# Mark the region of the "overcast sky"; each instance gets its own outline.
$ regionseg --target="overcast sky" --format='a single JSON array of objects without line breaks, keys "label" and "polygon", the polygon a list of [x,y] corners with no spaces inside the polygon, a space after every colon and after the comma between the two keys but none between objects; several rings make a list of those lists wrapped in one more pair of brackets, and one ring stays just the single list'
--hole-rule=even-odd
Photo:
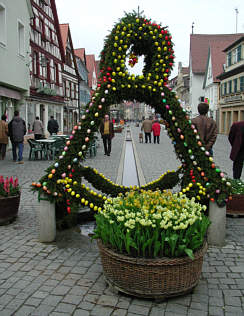
[{"label": "overcast sky", "polygon": [[[163,26],[167,26],[172,36],[176,58],[172,76],[176,75],[179,61],[185,66],[189,66],[189,45],[190,35],[192,31],[192,24],[194,21],[194,34],[223,34],[236,33],[236,17],[237,15],[237,29],[238,33],[244,33],[244,0],[139,0],[84,0],[56,0],[56,4],[60,23],[69,23],[73,42],[74,48],[85,48],[87,54],[95,54],[97,60],[103,47],[105,36],[109,34],[113,27],[124,14],[124,12],[129,12],[136,11],[139,5],[140,11],[144,11],[145,17],[159,23]],[[236,7],[240,13],[236,14]]]}]

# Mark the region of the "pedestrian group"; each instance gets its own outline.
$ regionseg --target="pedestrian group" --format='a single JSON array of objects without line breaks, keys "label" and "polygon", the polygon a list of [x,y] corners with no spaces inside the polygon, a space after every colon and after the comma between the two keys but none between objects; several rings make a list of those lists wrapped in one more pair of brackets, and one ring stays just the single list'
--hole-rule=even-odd
[{"label": "pedestrian group", "polygon": [[[20,116],[18,110],[15,110],[13,119],[7,124],[7,116],[3,114],[0,121],[0,160],[4,160],[6,156],[6,150],[8,143],[8,138],[9,136],[12,146],[12,153],[13,161],[23,165],[24,135],[27,133],[25,121]],[[213,156],[213,146],[216,141],[217,135],[217,124],[212,118],[207,116],[209,109],[209,105],[206,103],[200,103],[198,106],[199,115],[191,120],[199,134],[203,145],[209,153]],[[231,147],[230,159],[233,161],[233,179],[240,179],[242,172],[244,160],[244,121],[239,121],[232,124],[228,137]],[[111,152],[112,142],[114,135],[114,131],[113,122],[109,119],[109,115],[106,114],[100,126],[100,132],[103,140],[104,150],[104,155],[110,156]],[[161,128],[158,118],[153,121],[149,118],[145,118],[142,123],[141,129],[144,133],[145,143],[152,143],[151,133],[153,133],[153,142],[159,144]],[[37,115],[32,127],[35,140],[45,138],[43,123]],[[57,133],[59,129],[58,122],[51,115],[47,127],[48,132],[52,135]],[[139,132],[139,141],[143,143],[143,134]],[[164,125],[168,125],[165,121]]]},{"label": "pedestrian group", "polygon": [[[6,151],[8,143],[8,136],[11,142],[12,148],[12,153],[13,161],[20,164],[24,164],[23,158],[24,140],[24,136],[27,132],[26,125],[25,121],[20,117],[18,110],[15,110],[13,119],[7,124],[7,117],[4,113],[1,117],[0,124],[0,160],[4,160],[6,156]],[[43,124],[39,117],[37,115],[33,123],[32,130],[33,131],[35,140],[39,140],[40,139],[45,138]],[[53,116],[51,116],[47,127],[48,130],[51,135],[57,133],[59,129],[59,126],[57,120],[55,120]]]}]

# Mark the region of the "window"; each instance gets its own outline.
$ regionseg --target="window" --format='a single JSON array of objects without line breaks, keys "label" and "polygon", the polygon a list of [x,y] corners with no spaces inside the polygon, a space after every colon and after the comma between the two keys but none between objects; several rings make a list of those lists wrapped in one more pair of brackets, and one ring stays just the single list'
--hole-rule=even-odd
[{"label": "window", "polygon": [[66,81],[66,85],[65,83],[66,89],[66,97],[70,97],[70,86],[69,81]]},{"label": "window", "polygon": [[33,27],[33,29],[36,29],[36,19],[37,19],[35,15],[32,20],[31,18],[31,24]]},{"label": "window", "polygon": [[46,38],[45,26],[44,21],[40,19],[40,24],[41,38],[43,40],[47,39]]},{"label": "window", "polygon": [[231,66],[232,62],[231,60],[232,58],[232,52],[229,52],[227,56],[227,65],[230,66]]},{"label": "window", "polygon": [[237,62],[241,61],[241,48],[242,48],[240,44],[237,48]]},{"label": "window", "polygon": [[63,93],[65,97],[66,95],[66,82],[64,79],[63,84]]},{"label": "window", "polygon": [[243,76],[241,77],[240,78],[240,91],[244,91],[244,76]]},{"label": "window", "polygon": [[58,64],[55,63],[54,66],[54,81],[56,84],[57,86],[59,83],[59,77]]},{"label": "window", "polygon": [[232,92],[236,93],[237,91],[237,83],[238,83],[237,79],[235,79],[233,80],[234,84],[234,91]]},{"label": "window", "polygon": [[224,85],[224,95],[228,94],[227,93],[227,82],[225,82]]},{"label": "window", "polygon": [[6,45],[6,11],[4,6],[0,4],[0,43],[4,45]]},{"label": "window", "polygon": [[212,72],[211,65],[209,65],[208,78],[208,79],[212,77]]},{"label": "window", "polygon": [[75,83],[73,84],[74,88],[74,99],[76,99],[76,84]]},{"label": "window", "polygon": [[224,94],[224,86],[225,85],[221,84],[220,89],[221,96],[225,95]]},{"label": "window", "polygon": [[24,56],[25,56],[25,28],[23,24],[19,21],[18,22],[18,51],[19,55]]},{"label": "window", "polygon": [[68,66],[72,67],[72,63],[71,54],[70,52],[66,52],[66,60],[65,61]]},{"label": "window", "polygon": [[72,87],[72,83],[70,80],[69,85],[69,89],[70,89],[69,93],[70,91],[69,96],[71,98],[73,98],[73,92]]},{"label": "window", "polygon": [[51,42],[52,40],[52,31],[50,27],[49,29],[49,35]]},{"label": "window", "polygon": [[51,72],[50,65],[50,61],[51,60],[47,59],[47,73],[46,74],[47,82],[50,82],[51,80]]},{"label": "window", "polygon": [[237,50],[235,50],[237,49],[233,50],[233,54],[232,58],[233,60],[232,59],[233,63],[236,63],[237,61]]},{"label": "window", "polygon": [[43,78],[47,78],[47,64],[48,60],[44,54],[40,53],[40,76],[45,77]]},{"label": "window", "polygon": [[232,81],[229,81],[228,84],[228,93],[231,94],[232,92]]},{"label": "window", "polygon": [[33,72],[34,75],[38,75],[39,73],[39,56],[38,52],[33,52],[33,58],[32,62]]}]

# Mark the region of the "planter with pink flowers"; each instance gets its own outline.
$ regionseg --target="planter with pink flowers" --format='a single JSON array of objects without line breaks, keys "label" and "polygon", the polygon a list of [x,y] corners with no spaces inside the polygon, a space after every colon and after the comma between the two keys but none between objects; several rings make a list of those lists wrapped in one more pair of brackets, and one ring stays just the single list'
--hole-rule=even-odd
[{"label": "planter with pink flowers", "polygon": [[18,183],[18,179],[13,179],[13,177],[8,177],[4,178],[3,176],[0,176],[0,225],[2,225],[7,224],[11,222],[17,217],[19,208],[20,200],[20,187]]}]

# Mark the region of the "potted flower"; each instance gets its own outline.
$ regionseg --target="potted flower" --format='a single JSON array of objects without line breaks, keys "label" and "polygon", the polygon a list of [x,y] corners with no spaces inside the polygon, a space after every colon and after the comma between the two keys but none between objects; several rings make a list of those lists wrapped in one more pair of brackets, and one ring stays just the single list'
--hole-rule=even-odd
[{"label": "potted flower", "polygon": [[226,205],[226,214],[231,215],[244,215],[244,183],[242,180],[238,179],[228,179],[228,180],[231,184],[231,195]]},{"label": "potted flower", "polygon": [[158,299],[164,297],[179,295],[192,291],[198,282],[202,268],[203,256],[207,249],[206,240],[206,234],[210,221],[203,213],[207,207],[196,202],[194,198],[190,199],[180,192],[174,194],[169,191],[145,191],[131,191],[105,202],[103,209],[95,215],[97,225],[94,238],[98,239],[98,245],[106,281],[114,288],[125,293],[141,297]]},{"label": "potted flower", "polygon": [[18,178],[14,179],[13,179],[12,175],[9,179],[9,177],[4,178],[1,174],[0,177],[0,224],[4,224],[7,223],[16,218],[18,212],[20,200],[20,187],[18,182]]}]

